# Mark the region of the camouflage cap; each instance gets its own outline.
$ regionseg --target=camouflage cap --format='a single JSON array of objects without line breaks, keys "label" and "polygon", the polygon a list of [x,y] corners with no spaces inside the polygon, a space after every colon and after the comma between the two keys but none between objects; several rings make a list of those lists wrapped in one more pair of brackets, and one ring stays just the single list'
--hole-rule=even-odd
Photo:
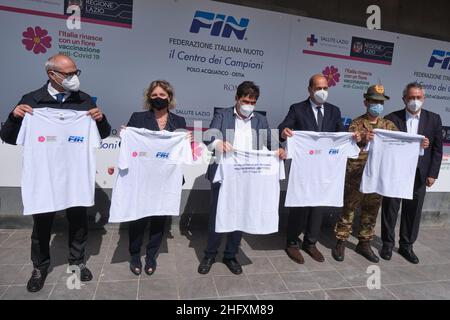
[{"label": "camouflage cap", "polygon": [[376,84],[378,85],[373,85],[369,87],[368,87],[367,91],[364,95],[365,100],[366,99],[375,100],[379,100],[383,101],[385,100],[389,100],[390,98],[384,94],[384,86],[380,84]]}]

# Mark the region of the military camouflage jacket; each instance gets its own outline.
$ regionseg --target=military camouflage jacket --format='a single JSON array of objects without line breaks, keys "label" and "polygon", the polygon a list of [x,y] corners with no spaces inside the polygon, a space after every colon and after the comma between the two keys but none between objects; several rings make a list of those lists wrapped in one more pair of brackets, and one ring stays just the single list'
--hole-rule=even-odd
[{"label": "military camouflage jacket", "polygon": [[349,127],[349,132],[359,132],[361,136],[361,141],[357,144],[361,149],[358,159],[349,159],[348,164],[350,170],[353,167],[355,170],[364,166],[367,160],[368,152],[363,150],[367,146],[366,136],[367,132],[374,129],[382,129],[389,130],[398,131],[398,129],[393,122],[389,120],[381,118],[377,118],[377,123],[370,123],[367,114],[365,114],[360,116],[352,121]]}]

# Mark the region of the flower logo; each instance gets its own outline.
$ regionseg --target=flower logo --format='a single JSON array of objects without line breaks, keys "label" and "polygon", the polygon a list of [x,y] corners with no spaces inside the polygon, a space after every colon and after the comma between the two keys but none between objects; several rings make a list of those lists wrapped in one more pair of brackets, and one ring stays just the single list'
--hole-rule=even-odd
[{"label": "flower logo", "polygon": [[338,69],[333,66],[328,67],[328,65],[322,72],[323,75],[327,78],[328,84],[329,87],[336,86],[336,85],[340,80],[340,74],[338,71]]},{"label": "flower logo", "polygon": [[38,139],[39,142],[44,142],[45,141],[45,137],[43,136],[39,136]]},{"label": "flower logo", "polygon": [[31,51],[32,49],[34,54],[46,53],[48,48],[51,48],[52,37],[48,35],[48,31],[37,26],[33,29],[32,27],[28,27],[27,30],[22,33],[23,37],[22,42],[25,46],[26,50]]},{"label": "flower logo", "polygon": [[309,153],[311,155],[315,154],[314,153],[314,150],[310,150]]},{"label": "flower logo", "polygon": [[191,142],[191,146],[193,158],[194,161],[198,160],[201,156],[203,152],[203,150],[200,144],[196,142]]},{"label": "flower logo", "polygon": [[132,153],[132,157],[137,157],[138,155],[138,153],[136,151]]}]

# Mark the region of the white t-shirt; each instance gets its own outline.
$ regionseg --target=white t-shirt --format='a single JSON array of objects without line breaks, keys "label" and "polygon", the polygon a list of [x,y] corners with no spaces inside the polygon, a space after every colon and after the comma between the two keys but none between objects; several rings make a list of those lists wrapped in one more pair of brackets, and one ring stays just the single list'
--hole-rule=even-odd
[{"label": "white t-shirt", "polygon": [[101,139],[95,121],[84,111],[80,111],[45,108],[35,108],[32,115],[27,113],[23,119],[16,143],[24,146],[21,189],[25,215],[52,212],[76,206],[90,207],[94,205],[96,162],[95,149],[100,147]]},{"label": "white t-shirt", "polygon": [[345,179],[347,158],[358,158],[360,150],[356,142],[352,137],[353,133],[340,132],[335,133],[306,131],[294,131],[294,136],[287,139],[287,146],[288,158],[292,159],[285,203],[285,207],[308,207],[323,206],[342,207]]},{"label": "white t-shirt", "polygon": [[118,165],[119,171],[112,195],[109,222],[121,222],[132,221],[149,216],[179,216],[183,176],[181,164],[192,164],[192,153],[187,132],[152,131],[142,128],[128,127],[120,132],[121,144]]},{"label": "white t-shirt", "polygon": [[413,191],[418,158],[421,153],[421,143],[424,138],[424,135],[412,134],[403,132],[378,129],[374,129],[374,139],[368,144],[367,148],[369,152],[368,160],[365,166],[360,187],[361,193],[377,193],[384,196],[398,198],[413,199]]},{"label": "white t-shirt", "polygon": [[267,234],[277,232],[278,228],[280,181],[285,178],[283,162],[277,156],[275,151],[256,150],[252,151],[242,151],[234,149],[233,151],[224,155],[221,159],[213,182],[221,182],[217,206],[215,231],[219,233],[237,231],[237,230],[253,234]]}]

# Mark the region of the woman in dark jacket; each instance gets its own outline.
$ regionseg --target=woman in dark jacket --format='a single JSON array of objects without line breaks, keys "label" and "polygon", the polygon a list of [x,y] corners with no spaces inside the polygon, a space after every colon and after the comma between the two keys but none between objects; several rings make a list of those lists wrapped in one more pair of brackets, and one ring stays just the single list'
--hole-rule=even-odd
[{"label": "woman in dark jacket", "polygon": [[[144,128],[155,131],[162,130],[173,131],[177,129],[186,129],[186,122],[184,118],[168,111],[175,107],[174,89],[169,82],[162,80],[156,80],[151,83],[145,93],[145,101],[147,111],[133,113],[127,125],[131,127]],[[156,268],[156,257],[162,241],[167,216],[152,216],[129,222],[129,251],[131,256],[130,269],[135,275],[139,275],[142,270],[142,266],[140,253],[143,242],[144,233],[148,223],[150,221],[149,240],[146,251],[146,255],[144,271],[148,275],[152,275]]]}]

